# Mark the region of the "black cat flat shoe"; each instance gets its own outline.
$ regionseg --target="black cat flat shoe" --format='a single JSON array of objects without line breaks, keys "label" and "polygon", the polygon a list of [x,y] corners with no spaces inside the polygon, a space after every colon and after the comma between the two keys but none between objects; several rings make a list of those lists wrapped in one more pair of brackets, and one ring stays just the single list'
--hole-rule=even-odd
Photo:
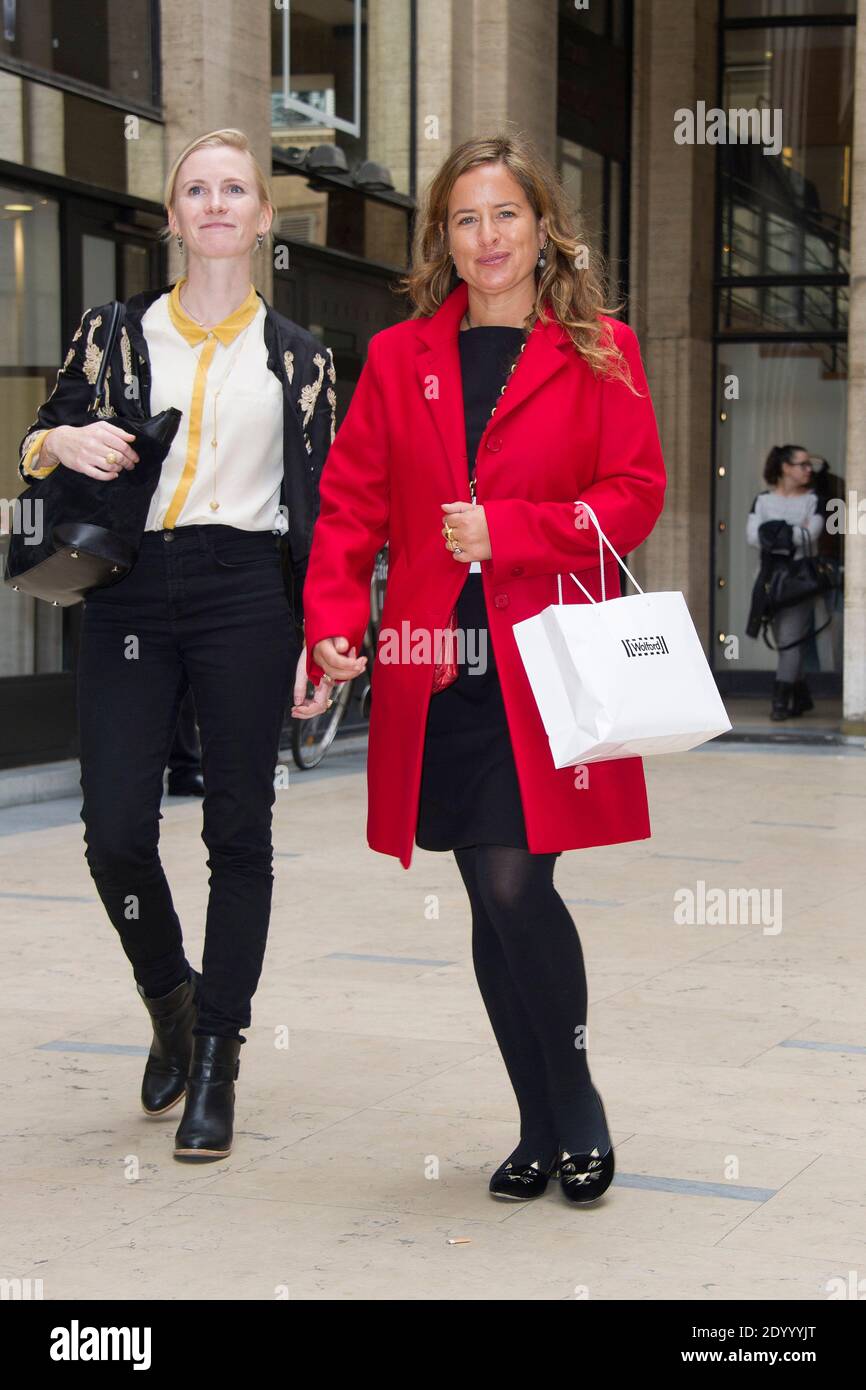
[{"label": "black cat flat shoe", "polygon": [[613,1180],[615,1169],[614,1149],[611,1144],[606,1153],[600,1154],[597,1146],[590,1154],[570,1153],[561,1149],[559,1157],[559,1173],[561,1189],[568,1201],[577,1204],[590,1204],[602,1196]]},{"label": "black cat flat shoe", "polygon": [[494,1197],[510,1200],[526,1201],[543,1195],[547,1188],[549,1180],[558,1176],[558,1158],[554,1156],[552,1160],[537,1159],[528,1163],[515,1163],[510,1156],[496,1171],[490,1179],[489,1190]]}]

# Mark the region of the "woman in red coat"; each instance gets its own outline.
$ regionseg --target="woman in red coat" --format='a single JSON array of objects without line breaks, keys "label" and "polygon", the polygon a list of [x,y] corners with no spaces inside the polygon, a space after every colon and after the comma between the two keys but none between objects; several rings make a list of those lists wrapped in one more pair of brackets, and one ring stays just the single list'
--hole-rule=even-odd
[{"label": "woman in red coat", "polygon": [[[329,686],[360,674],[374,555],[389,542],[389,578],[373,678],[368,767],[368,843],[409,867],[414,846],[453,851],[471,903],[475,974],[520,1107],[520,1143],[489,1181],[493,1195],[522,1199],[539,1195],[557,1174],[566,1197],[581,1203],[599,1197],[613,1178],[614,1155],[601,1100],[590,1078],[586,1052],[587,985],[580,943],[572,918],[552,882],[557,855],[564,850],[647,838],[651,834],[642,764],[638,757],[556,770],[511,627],[557,600],[556,575],[575,571],[596,599],[601,587],[597,533],[576,501],[585,498],[621,556],[648,537],[664,503],[665,471],[655,417],[634,331],[604,313],[600,274],[579,238],[556,174],[522,137],[469,140],[451,154],[433,180],[418,219],[413,270],[404,283],[416,309],[410,319],[374,335],[350,407],[326,459],[303,599],[311,699],[296,688],[294,715],[311,718],[327,706]],[[453,611],[459,635],[457,678],[446,686],[435,664],[449,653],[442,637]],[[618,566],[611,555],[604,563],[607,595],[620,595]],[[563,600],[589,601],[566,577]]]}]

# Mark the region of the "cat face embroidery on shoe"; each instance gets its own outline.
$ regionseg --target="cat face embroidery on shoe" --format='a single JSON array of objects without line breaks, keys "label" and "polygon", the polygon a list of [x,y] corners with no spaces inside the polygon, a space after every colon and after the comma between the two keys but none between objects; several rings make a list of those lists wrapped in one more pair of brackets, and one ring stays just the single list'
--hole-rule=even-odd
[{"label": "cat face embroidery on shoe", "polygon": [[[560,1173],[561,1181],[564,1186],[573,1184],[581,1187],[592,1183],[602,1177],[605,1165],[597,1147],[589,1155],[577,1153],[573,1154],[563,1151],[561,1155]],[[605,1156],[610,1153],[609,1149]]]}]

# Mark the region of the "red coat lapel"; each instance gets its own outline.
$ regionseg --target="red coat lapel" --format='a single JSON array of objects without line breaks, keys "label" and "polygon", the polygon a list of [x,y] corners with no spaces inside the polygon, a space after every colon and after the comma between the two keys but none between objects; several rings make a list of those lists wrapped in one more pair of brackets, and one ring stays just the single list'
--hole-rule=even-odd
[{"label": "red coat lapel", "polygon": [[[433,315],[412,320],[417,347],[416,368],[423,402],[430,412],[440,438],[449,475],[452,481],[454,499],[468,500],[468,475],[466,455],[464,410],[458,342],[459,325],[467,306],[469,286],[461,280]],[[494,417],[498,429],[512,412],[534,396],[553,375],[566,366],[574,349],[569,336],[552,316],[546,325],[536,320],[518,366],[480,441],[480,448]]]}]

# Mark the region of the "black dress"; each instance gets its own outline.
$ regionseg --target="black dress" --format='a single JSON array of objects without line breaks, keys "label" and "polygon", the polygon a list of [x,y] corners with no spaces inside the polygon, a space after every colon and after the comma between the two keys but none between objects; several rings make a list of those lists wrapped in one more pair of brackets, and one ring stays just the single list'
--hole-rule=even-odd
[{"label": "black dress", "polygon": [[[528,849],[520,791],[488,623],[481,574],[468,569],[457,604],[457,625],[468,635],[456,682],[431,697],[426,728],[418,818],[415,839],[419,848],[441,851],[484,842]],[[474,462],[482,433],[524,337],[523,329],[505,326],[483,326],[458,332],[468,460]]]}]

